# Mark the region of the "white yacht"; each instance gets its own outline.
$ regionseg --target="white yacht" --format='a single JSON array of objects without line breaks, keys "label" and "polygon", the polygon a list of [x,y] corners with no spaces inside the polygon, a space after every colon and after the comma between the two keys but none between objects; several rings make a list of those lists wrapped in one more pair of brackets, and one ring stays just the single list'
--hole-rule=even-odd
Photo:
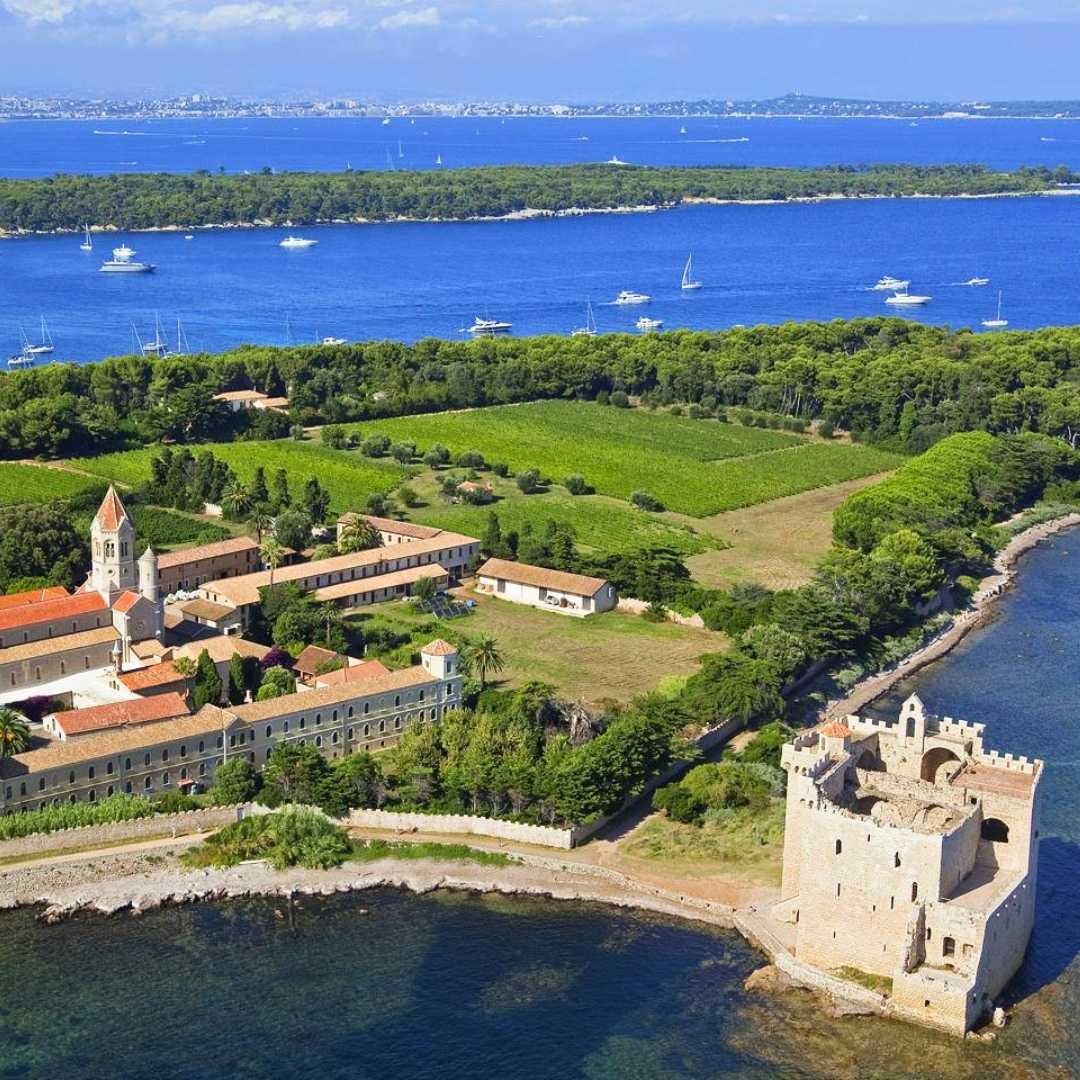
[{"label": "white yacht", "polygon": [[441,153],[439,153],[436,158],[435,165],[441,167],[443,164]]},{"label": "white yacht", "polygon": [[140,338],[141,352],[145,355],[152,355],[163,359],[169,355],[169,349],[158,314],[155,311],[155,335],[153,340],[143,343]]},{"label": "white yacht", "polygon": [[885,303],[890,305],[899,306],[917,306],[925,304],[933,298],[927,295],[910,294],[905,291],[898,291],[893,296],[886,298]]},{"label": "white yacht", "polygon": [[508,331],[512,328],[512,324],[508,322],[492,319],[487,319],[476,316],[472,325],[466,329],[470,333],[484,335],[490,335]]},{"label": "white yacht", "polygon": [[391,123],[391,118],[387,116],[382,119],[382,126],[389,126]]},{"label": "white yacht", "polygon": [[982,277],[976,276],[967,280],[964,284],[968,286],[984,286],[990,284],[990,279],[987,277]]},{"label": "white yacht", "polygon": [[1008,320],[1002,318],[1001,314],[1002,296],[1002,292],[999,290],[997,310],[996,316],[991,319],[983,320],[981,326],[992,329],[1005,328],[1008,324]]},{"label": "white yacht", "polygon": [[32,344],[20,326],[20,334],[23,342],[22,353],[33,357],[40,355],[52,354],[54,347],[44,316],[41,320],[41,341],[37,344]]},{"label": "white yacht", "polygon": [[347,340],[343,338],[331,336],[326,336],[321,339],[321,344],[324,346],[341,346],[347,344]]},{"label": "white yacht", "polygon": [[288,249],[304,249],[312,247],[318,244],[317,240],[308,238],[296,237],[291,234],[279,242],[280,247]]},{"label": "white yacht", "polygon": [[681,126],[680,129],[679,134],[684,135],[688,134],[687,133],[687,129],[685,126]]},{"label": "white yacht", "polygon": [[606,163],[607,164],[615,166],[624,166],[630,164],[620,159],[619,159],[617,155],[613,155]]},{"label": "white yacht", "polygon": [[874,291],[892,291],[897,292],[906,290],[911,281],[900,279],[887,275],[879,279],[877,283],[870,288]]},{"label": "white yacht", "polygon": [[622,290],[612,303],[619,306],[642,304],[650,302],[651,296],[631,290]]},{"label": "white yacht", "polygon": [[100,272],[121,273],[146,273],[154,271],[154,265],[133,260],[136,251],[125,245],[113,249],[112,258],[103,262],[100,268]]},{"label": "white yacht", "polygon": [[639,331],[648,333],[659,329],[663,324],[662,320],[643,316],[636,321],[635,326]]},{"label": "white yacht", "polygon": [[194,238],[193,234],[185,234],[184,236],[184,240],[186,241],[190,241],[194,239]]},{"label": "white yacht", "polygon": [[80,246],[80,250],[87,252],[94,250],[89,225],[87,224],[84,230],[84,241]]},{"label": "white yacht", "polygon": [[685,265],[681,281],[681,289],[685,291],[696,290],[702,288],[702,282],[693,278],[692,267],[692,253],[688,258]]},{"label": "white yacht", "polygon": [[28,368],[33,366],[35,362],[35,357],[24,350],[23,352],[10,356],[7,362],[9,368],[15,370]]},{"label": "white yacht", "polygon": [[597,330],[591,302],[590,300],[587,304],[586,322],[584,326],[574,329],[571,333],[571,337],[591,337],[597,335]]}]

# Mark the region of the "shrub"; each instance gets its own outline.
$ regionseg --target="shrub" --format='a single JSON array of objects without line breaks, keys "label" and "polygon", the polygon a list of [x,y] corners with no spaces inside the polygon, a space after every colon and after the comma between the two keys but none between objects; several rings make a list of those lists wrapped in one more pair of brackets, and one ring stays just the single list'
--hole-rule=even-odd
[{"label": "shrub", "polygon": [[564,481],[564,485],[567,491],[572,495],[586,495],[591,493],[592,489],[581,474],[574,473],[567,476]]},{"label": "shrub", "polygon": [[817,423],[817,434],[821,437],[827,439],[832,439],[835,434],[835,427],[832,421],[824,419]]},{"label": "shrub", "polygon": [[618,408],[628,408],[630,403],[628,396],[623,390],[614,390],[609,397],[609,402],[611,406]]},{"label": "shrub", "polygon": [[637,490],[631,493],[629,500],[631,504],[640,509],[652,512],[662,512],[665,508],[664,504],[657,498],[646,491],[641,490]]},{"label": "shrub", "polygon": [[258,777],[254,768],[245,755],[228,758],[217,767],[210,793],[215,804],[224,805],[247,802],[254,796],[258,788]]},{"label": "shrub", "polygon": [[491,464],[491,470],[495,475],[506,478],[510,473],[509,464],[502,462],[497,462]]},{"label": "shrub", "polygon": [[328,425],[322,429],[321,436],[322,443],[333,449],[345,449],[349,444],[349,436],[344,427],[337,425]]},{"label": "shrub", "polygon": [[517,485],[523,494],[532,494],[538,492],[541,486],[541,475],[539,469],[531,468],[522,471],[517,477]]},{"label": "shrub", "polygon": [[231,866],[250,859],[265,859],[277,870],[296,865],[311,869],[326,869],[341,865],[350,854],[350,843],[344,831],[320,812],[308,807],[288,806],[271,814],[246,817],[214,833],[201,845],[185,855],[182,860],[188,866]]},{"label": "shrub", "polygon": [[419,495],[413,488],[407,485],[402,485],[397,490],[397,497],[404,506],[410,508],[417,506],[419,503]]},{"label": "shrub", "polygon": [[296,681],[292,673],[282,667],[278,666],[267,670],[262,683],[256,695],[256,700],[260,701],[269,700],[296,692]]}]

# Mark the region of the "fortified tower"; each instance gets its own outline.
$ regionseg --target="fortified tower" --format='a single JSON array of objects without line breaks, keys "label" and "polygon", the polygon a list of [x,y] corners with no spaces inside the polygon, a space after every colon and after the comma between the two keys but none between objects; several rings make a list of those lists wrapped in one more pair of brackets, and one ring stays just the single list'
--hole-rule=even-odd
[{"label": "fortified tower", "polygon": [[99,593],[110,602],[118,592],[137,588],[136,565],[134,554],[135,529],[114,487],[110,486],[91,526],[91,570],[89,588]]}]

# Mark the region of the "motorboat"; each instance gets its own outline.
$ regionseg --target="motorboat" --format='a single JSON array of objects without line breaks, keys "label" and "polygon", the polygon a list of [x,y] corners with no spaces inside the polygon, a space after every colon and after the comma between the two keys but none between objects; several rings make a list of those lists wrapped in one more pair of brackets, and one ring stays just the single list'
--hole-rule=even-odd
[{"label": "motorboat", "polygon": [[279,242],[280,247],[288,249],[306,249],[317,245],[318,241],[314,239],[298,237],[290,235]]},{"label": "motorboat", "polygon": [[651,298],[648,294],[639,293],[632,290],[621,290],[613,302],[613,303],[620,306],[642,304],[650,302]]},{"label": "motorboat", "polygon": [[933,298],[926,295],[909,294],[905,291],[895,293],[893,296],[886,298],[885,303],[890,305],[899,306],[917,306],[925,304]]},{"label": "motorboat", "polygon": [[20,326],[20,332],[22,339],[22,353],[33,357],[50,354],[54,351],[54,346],[44,317],[41,317],[41,341],[37,344],[32,344]]},{"label": "motorboat", "polygon": [[321,339],[321,344],[324,346],[341,346],[347,344],[347,340],[343,338],[331,336],[326,336]]},{"label": "motorboat", "polygon": [[891,291],[898,292],[906,290],[910,283],[910,280],[903,280],[887,275],[879,279],[877,283],[870,288],[874,291]]},{"label": "motorboat", "polygon": [[642,332],[652,332],[658,330],[663,324],[662,320],[643,316],[636,321],[635,325],[638,330]]},{"label": "motorboat", "polygon": [[684,269],[681,281],[681,289],[685,291],[696,290],[702,288],[702,282],[693,278],[692,265],[692,253],[688,258]]},{"label": "motorboat", "polygon": [[571,337],[590,337],[598,335],[594,316],[591,301],[587,305],[586,321],[584,326],[574,329],[571,333]]},{"label": "motorboat", "polygon": [[996,329],[1003,328],[1008,325],[1008,320],[1001,318],[1002,293],[999,291],[997,310],[996,316],[991,319],[983,320],[981,324],[984,328]]},{"label": "motorboat", "polygon": [[984,286],[990,284],[990,279],[987,277],[979,277],[977,276],[967,280],[964,284],[968,286]]},{"label": "motorboat", "polygon": [[492,335],[497,333],[506,332],[512,328],[512,324],[508,322],[492,319],[487,319],[476,316],[473,324],[467,328],[467,332],[482,335]]},{"label": "motorboat", "polygon": [[134,260],[135,251],[126,245],[122,245],[113,249],[112,258],[103,262],[100,268],[100,272],[119,273],[146,273],[154,271],[154,265]]},{"label": "motorboat", "polygon": [[87,224],[84,231],[84,240],[79,249],[85,252],[89,252],[93,250],[93,245],[89,225]]},{"label": "motorboat", "polygon": [[613,155],[605,164],[616,166],[625,166],[629,164],[628,162],[619,159],[617,155]]},{"label": "motorboat", "polygon": [[185,241],[190,241],[194,239],[194,238],[193,234],[185,234],[183,238],[184,238]]}]

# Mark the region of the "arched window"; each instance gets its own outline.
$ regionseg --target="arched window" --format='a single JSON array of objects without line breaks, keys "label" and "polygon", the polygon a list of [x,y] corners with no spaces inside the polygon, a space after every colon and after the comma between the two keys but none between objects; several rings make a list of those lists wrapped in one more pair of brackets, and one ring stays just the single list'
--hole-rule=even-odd
[{"label": "arched window", "polygon": [[1007,843],[1009,840],[1009,826],[1003,821],[996,818],[985,818],[981,825],[981,838],[988,841],[1002,843]]},{"label": "arched window", "polygon": [[147,776],[144,781],[144,789],[149,790],[151,787],[152,782],[150,776]]},{"label": "arched window", "polygon": [[839,838],[835,842],[835,854],[840,855],[842,851],[842,842]]},{"label": "arched window", "polygon": [[901,865],[901,861],[899,852],[894,853],[894,867],[898,869]]},{"label": "arched window", "polygon": [[943,956],[950,957],[955,955],[955,939],[951,937],[944,937],[942,945]]},{"label": "arched window", "polygon": [[272,724],[267,724],[265,731],[266,738],[270,738],[272,735]]}]

